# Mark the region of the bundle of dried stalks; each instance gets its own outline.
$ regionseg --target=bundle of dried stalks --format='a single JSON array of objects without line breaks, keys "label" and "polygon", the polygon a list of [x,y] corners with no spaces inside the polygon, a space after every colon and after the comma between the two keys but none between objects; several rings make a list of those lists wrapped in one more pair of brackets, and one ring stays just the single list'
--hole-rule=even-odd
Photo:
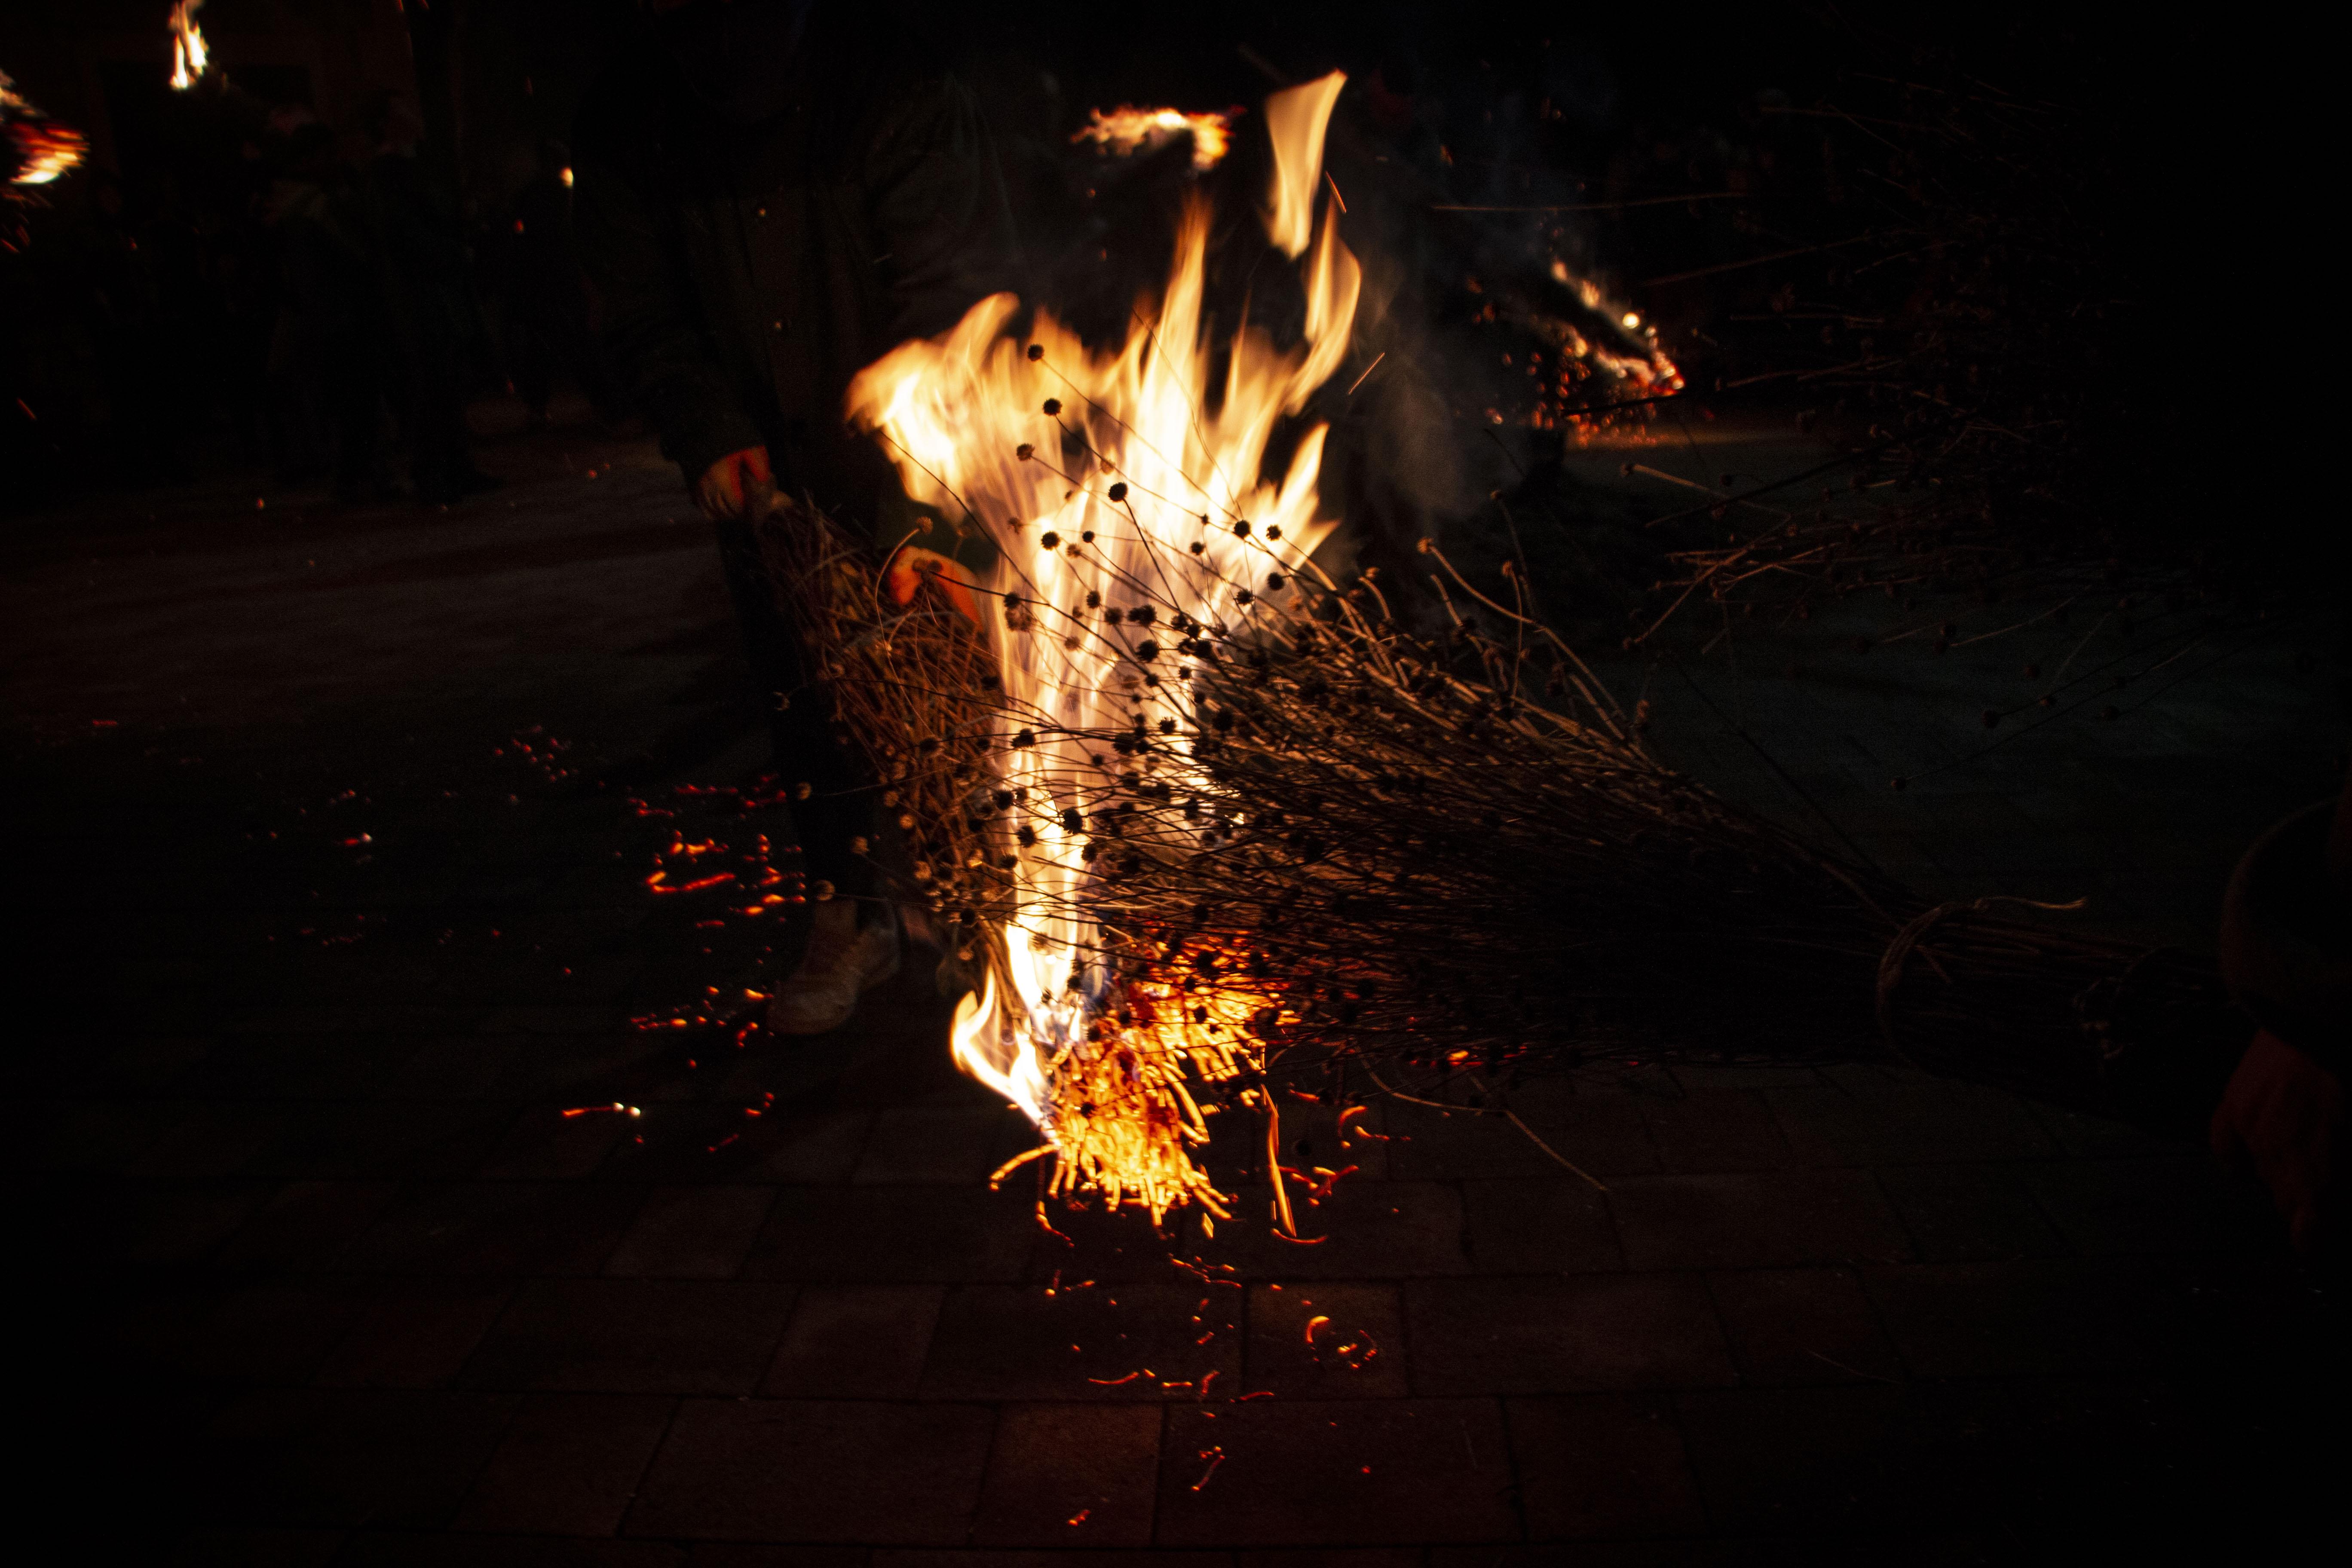
[{"label": "bundle of dried stalks", "polygon": [[[1056,1188],[1096,1188],[1160,1211],[1190,1196],[1221,1215],[1214,1184],[1195,1171],[1135,1180],[1120,1127],[1176,1126],[1200,1142],[1202,1115],[1241,1103],[1272,1119],[1276,1086],[1350,1099],[1370,1093],[1504,1095],[1516,1076],[1600,1060],[1739,1061],[1896,1060],[2084,1108],[2152,1116],[2167,1085],[2188,1105],[2206,1091],[2200,1041],[2230,1039],[2214,976],[2187,957],[2031,923],[2022,900],[1934,905],[1738,807],[1658,763],[1569,646],[1516,609],[1482,595],[1432,551],[1458,612],[1445,636],[1418,637],[1392,619],[1377,586],[1263,578],[1234,625],[1201,625],[1136,580],[1131,602],[1071,623],[1069,637],[1102,638],[1184,719],[1073,736],[1043,714],[1008,710],[991,644],[933,584],[903,607],[889,601],[875,560],[822,517],[796,508],[770,520],[763,533],[777,582],[832,688],[844,731],[867,752],[915,859],[904,895],[933,910],[978,987],[1007,994],[1002,934],[1014,910],[1018,858],[1047,821],[1088,834],[1083,916],[1100,941],[1071,960],[1099,1002],[1087,1043],[1048,1065]],[[1076,739],[1088,766],[1055,804],[1000,789],[998,749]],[[1014,599],[1003,613],[1025,626],[1058,611]]]},{"label": "bundle of dried stalks", "polygon": [[2182,407],[2147,370],[2167,310],[2165,274],[2122,229],[2128,165],[2112,110],[2001,89],[1933,55],[1850,80],[1836,102],[1765,105],[1779,139],[1773,175],[1738,211],[1767,255],[1688,276],[1734,270],[1744,285],[1715,328],[1736,346],[1721,391],[1793,403],[1804,429],[1819,421],[1840,452],[1818,470],[1689,510],[1694,528],[1629,630],[1637,641],[1694,602],[1798,613],[1859,593],[1901,599],[2073,598],[2095,610],[2124,597],[2200,604],[2231,583],[2232,529],[2213,508],[2180,503],[2194,489],[2161,482],[2183,459],[2160,433],[2183,427]]}]

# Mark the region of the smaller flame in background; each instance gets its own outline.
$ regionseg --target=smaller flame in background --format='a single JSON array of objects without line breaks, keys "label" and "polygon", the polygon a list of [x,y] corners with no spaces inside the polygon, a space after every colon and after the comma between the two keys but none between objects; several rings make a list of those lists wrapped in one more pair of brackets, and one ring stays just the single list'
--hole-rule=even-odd
[{"label": "smaller flame in background", "polygon": [[1580,446],[1597,440],[1645,442],[1648,407],[1640,400],[1682,390],[1685,383],[1678,367],[1664,350],[1656,326],[1554,255],[1540,285],[1492,293],[1472,320],[1507,326],[1520,338],[1516,352],[1504,354],[1505,363],[1522,368],[1529,384],[1527,400],[1507,399],[1488,413],[1489,422],[1561,433]]},{"label": "smaller flame in background", "polygon": [[201,30],[195,20],[195,13],[202,8],[205,0],[177,0],[171,9],[169,21],[173,45],[173,65],[171,86],[179,90],[187,90],[205,74],[208,61],[208,49]]},{"label": "smaller flame in background", "polygon": [[1621,303],[1610,301],[1595,283],[1572,273],[1565,261],[1554,258],[1549,269],[1554,281],[1575,292],[1596,323],[1609,328],[1615,341],[1605,341],[1597,333],[1581,332],[1566,321],[1558,322],[1560,351],[1589,370],[1585,377],[1562,376],[1559,390],[1567,394],[1580,383],[1598,379],[1643,393],[1680,390],[1684,383],[1678,369],[1659,347],[1656,330],[1637,312]]},{"label": "smaller flame in background", "polygon": [[81,133],[52,120],[16,91],[12,78],[0,71],[0,126],[5,126],[7,149],[14,158],[15,169],[8,181],[11,187],[33,187],[49,184],[81,163],[88,144]]},{"label": "smaller flame in background", "polygon": [[1138,109],[1124,105],[1114,110],[1092,110],[1089,123],[1071,138],[1072,142],[1094,142],[1107,153],[1126,156],[1139,151],[1155,151],[1179,135],[1191,134],[1193,167],[1202,171],[1214,167],[1228,152],[1233,111],[1189,113],[1171,108]]},{"label": "smaller flame in background", "polygon": [[7,170],[5,185],[0,185],[0,252],[22,253],[30,240],[25,216],[27,210],[47,205],[40,190],[82,162],[87,144],[80,133],[50,119],[16,91],[12,79],[0,71],[0,167]]}]

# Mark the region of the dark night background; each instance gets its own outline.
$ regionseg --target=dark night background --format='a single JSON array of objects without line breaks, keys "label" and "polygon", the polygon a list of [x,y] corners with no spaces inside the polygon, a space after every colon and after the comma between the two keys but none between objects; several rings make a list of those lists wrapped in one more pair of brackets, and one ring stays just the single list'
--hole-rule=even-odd
[{"label": "dark night background", "polygon": [[[172,93],[163,0],[15,0],[0,16],[0,70],[92,146],[0,259],[0,557],[9,636],[4,768],[19,964],[5,1077],[20,1360],[16,1528],[76,1553],[187,1563],[1013,1568],[1169,1559],[1258,1568],[1469,1568],[1504,1563],[2019,1563],[2203,1540],[2269,1556],[2333,1485],[2324,1409],[2343,1334],[2328,1267],[2294,1253],[2263,1191],[2190,1142],[1893,1068],[1633,1070],[1530,1098],[1527,1117],[1609,1185],[1600,1194],[1478,1121],[1395,1105],[1313,1255],[1235,1238],[1214,1314],[1134,1228],[1073,1216],[1068,1253],[984,1181],[1023,1131],[945,1064],[943,1004],[911,969],[852,1031],[796,1051],[634,1028],[773,962],[797,937],[644,895],[676,832],[743,847],[772,824],[729,814],[765,759],[706,523],[541,285],[572,262],[520,244],[595,74],[626,61],[638,8],[602,0],[210,0],[213,75]],[[2088,895],[2096,927],[2210,955],[2229,868],[2270,822],[2342,787],[2352,686],[2318,416],[2335,281],[2315,277],[2306,40],[2286,26],[2029,6],[1224,5],[906,9],[891,25],[976,86],[1031,216],[1033,279],[1108,321],[1154,272],[1175,165],[1090,180],[1067,137],[1098,106],[1255,109],[1272,86],[1348,71],[1332,155],[1399,308],[1380,328],[1434,411],[1403,448],[1369,417],[1341,432],[1330,470],[1367,560],[1390,564],[1427,531],[1487,565],[1507,553],[1490,491],[1527,499],[1526,556],[1603,677],[1641,700],[1662,754],[1729,797],[1941,897]],[[1815,107],[1871,105],[1915,77],[2060,105],[2069,133],[2015,187],[2081,178],[2080,437],[2060,464],[2097,515],[2004,582],[1733,629],[1728,611],[1621,649],[1666,569],[1655,520],[1706,489],[1804,469],[1875,416],[1738,382],[1788,363],[1779,290],[1913,287],[1745,262],[1838,237]],[[460,307],[437,363],[474,491],[362,385],[369,461],[344,473],[331,357],[305,351],[289,189],[366,161],[363,121],[414,102]],[[1463,289],[1558,253],[1654,325],[1704,410],[1611,424],[1584,443],[1522,426],[1517,345]],[[1193,1395],[1111,1384],[1146,1359],[1276,1393],[1208,1426]],[[2032,680],[2095,634],[2121,677],[2043,715]],[[1297,1349],[1308,1305],[1388,1347],[1369,1371],[1313,1363]],[[2041,621],[2076,570],[2126,582],[2137,616]],[[1736,189],[1753,198],[1426,223],[1425,206],[1634,204]],[[642,768],[654,735],[694,742],[677,768]],[[642,1122],[562,1111],[626,1100]]]},{"label": "dark night background", "polygon": [[[2298,374],[2294,350],[2274,343],[2282,280],[2296,262],[2254,237],[2295,221],[2301,203],[2278,199],[2301,132],[2280,105],[2283,39],[2218,26],[2137,25],[2042,7],[1613,7],[1569,16],[1505,6],[1205,6],[1167,18],[1125,10],[1082,17],[1050,9],[905,6],[883,27],[979,86],[1014,175],[1060,147],[1090,107],[1124,102],[1245,106],[1275,84],[1342,68],[1352,75],[1354,117],[1375,81],[1400,106],[1392,149],[1433,166],[1438,144],[1453,161],[1437,174],[1447,199],[1461,203],[1633,202],[1719,189],[1735,168],[1782,205],[1810,183],[1813,124],[1764,107],[1860,106],[1887,79],[1974,80],[2066,107],[2105,170],[2090,193],[2111,300],[2106,386],[2127,409],[2108,443],[2115,478],[2157,507],[2217,480],[2202,468],[2211,444],[2179,438],[2242,420],[2245,378],[2272,392]],[[50,423],[36,432],[16,414],[5,432],[18,476],[6,505],[97,478],[74,469],[108,419],[175,448],[131,462],[189,462],[230,436],[240,458],[287,459],[261,363],[277,263],[260,216],[282,142],[264,121],[308,112],[347,136],[373,91],[415,93],[426,121],[424,157],[460,192],[488,322],[468,367],[479,388],[512,372],[499,344],[514,207],[547,138],[566,139],[587,84],[643,19],[625,0],[514,0],[431,7],[218,0],[206,15],[231,90],[173,95],[156,71],[163,35],[142,5],[18,5],[7,22],[8,68],[32,100],[93,134],[95,170],[36,223],[68,232],[11,269],[68,267],[77,213],[103,176],[120,179],[124,225],[146,234],[144,350],[58,341],[29,321],[11,376]],[[1722,372],[1690,332],[1727,339],[1724,318],[1755,305],[1785,273],[1744,271],[1651,291],[1634,284],[1758,253],[1736,206],[1699,205],[1577,215],[1563,223],[1594,275],[1661,323],[1668,350],[1706,374]],[[1838,224],[1792,237],[1817,243]]]}]

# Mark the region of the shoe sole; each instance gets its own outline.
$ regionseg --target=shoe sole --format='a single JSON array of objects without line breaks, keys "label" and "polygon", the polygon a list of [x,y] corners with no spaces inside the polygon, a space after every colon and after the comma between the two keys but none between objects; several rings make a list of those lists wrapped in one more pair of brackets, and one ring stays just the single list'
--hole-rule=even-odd
[{"label": "shoe sole", "polygon": [[[778,1024],[772,1010],[766,1021],[771,1033],[794,1037],[809,1037],[830,1033],[854,1020],[858,1005],[855,1003],[836,1019],[819,1027],[786,1027]],[[903,948],[887,964],[861,984],[858,993],[860,998],[897,975],[902,965]]]}]

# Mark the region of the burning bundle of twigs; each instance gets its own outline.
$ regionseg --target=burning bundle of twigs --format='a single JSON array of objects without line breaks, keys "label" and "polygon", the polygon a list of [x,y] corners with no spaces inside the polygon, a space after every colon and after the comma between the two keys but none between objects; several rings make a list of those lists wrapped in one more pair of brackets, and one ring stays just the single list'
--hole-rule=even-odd
[{"label": "burning bundle of twigs", "polygon": [[1328,208],[1312,223],[1318,134],[1336,78],[1269,101],[1278,174],[1265,218],[1276,248],[1307,261],[1303,340],[1289,349],[1253,328],[1214,340],[1201,314],[1206,214],[1187,217],[1171,279],[1124,343],[1100,353],[1000,295],[937,341],[906,343],[859,376],[850,407],[895,455],[912,496],[955,524],[986,530],[1001,556],[986,578],[952,565],[902,605],[873,554],[805,508],[768,519],[766,547],[849,737],[866,747],[912,858],[900,896],[927,906],[973,981],[953,1028],[957,1059],[1036,1119],[1052,1192],[1227,1217],[1230,1203],[1195,1157],[1219,1114],[1261,1117],[1280,1225],[1290,1226],[1277,1153],[1284,1096],[1424,1095],[1457,1078],[1500,1093],[1515,1075],[1606,1058],[1805,1059],[1879,1054],[2087,1105],[2107,1097],[2129,1020],[2211,991],[2188,965],[2008,919],[1998,901],[1937,907],[1819,851],[1659,764],[1567,644],[1427,552],[1454,621],[1437,637],[1407,630],[1371,573],[1342,584],[1315,567],[1319,425],[1295,432],[1281,480],[1261,480],[1276,434],[1345,363],[1357,274]]},{"label": "burning bundle of twigs", "polygon": [[[956,1047],[967,1064],[1036,1113],[1056,1163],[1053,1183],[1156,1212],[1188,1198],[1223,1213],[1214,1178],[1190,1157],[1211,1115],[1244,1109],[1277,1141],[1278,1091],[1302,1089],[1325,1100],[1439,1094],[1463,1080],[1483,1099],[1527,1075],[1601,1060],[1900,1061],[2077,1106],[2113,1109],[2140,1094],[2137,1078],[2166,1052],[2185,1051],[2220,1002],[2210,974],[2180,957],[2017,919],[2021,900],[1932,906],[1714,795],[1651,758],[1601,687],[1563,643],[1501,604],[1483,601],[1449,637],[1405,632],[1386,612],[1376,581],[1349,586],[1289,579],[1271,594],[1239,587],[1283,576],[1269,550],[1234,587],[1237,613],[1204,621],[1146,584],[1087,616],[1023,600],[1013,630],[1078,641],[1129,679],[1132,717],[1123,725],[1073,727],[1007,693],[988,640],[940,592],[889,602],[867,553],[813,513],[781,518],[769,532],[780,578],[831,656],[825,674],[910,838],[912,886],[968,963],[977,994],[965,1003]],[[1044,995],[1014,970],[1051,964],[1056,984]],[[1038,874],[1061,855],[1077,873]]]}]

